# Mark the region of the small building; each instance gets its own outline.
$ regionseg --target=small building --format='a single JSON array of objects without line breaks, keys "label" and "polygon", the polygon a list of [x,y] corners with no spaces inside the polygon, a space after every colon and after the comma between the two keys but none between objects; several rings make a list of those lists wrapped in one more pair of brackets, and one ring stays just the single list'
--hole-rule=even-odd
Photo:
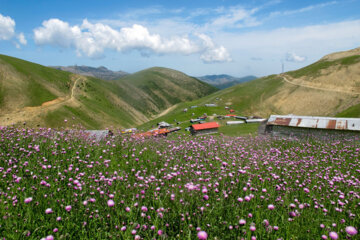
[{"label": "small building", "polygon": [[226,114],[227,117],[236,117],[236,115],[234,114]]},{"label": "small building", "polygon": [[247,119],[245,120],[247,124],[248,123],[260,123],[265,121],[268,119],[260,118],[255,118],[253,119]]},{"label": "small building", "polygon": [[206,122],[208,123],[198,124],[194,124],[190,127],[190,131],[192,135],[201,135],[217,133],[218,132],[219,124],[216,122]]},{"label": "small building", "polygon": [[243,121],[227,121],[226,124],[229,125],[236,125],[246,123]]},{"label": "small building", "polygon": [[164,121],[157,123],[159,129],[164,128],[168,128],[172,126],[168,123]]},{"label": "small building", "polygon": [[104,139],[109,136],[111,136],[114,134],[109,130],[85,130],[83,133],[84,136],[89,139],[94,140],[98,142]]},{"label": "small building", "polygon": [[329,117],[307,116],[285,115],[271,115],[266,124],[265,133],[270,134],[274,136],[289,136],[294,135],[296,136],[312,134],[320,135],[350,135],[356,135],[360,134],[360,118],[339,118]]},{"label": "small building", "polygon": [[248,118],[244,116],[235,116],[236,119],[240,119],[246,121]]},{"label": "small building", "polygon": [[190,123],[193,123],[202,121],[203,120],[198,118],[196,119],[190,119]]},{"label": "small building", "polygon": [[181,131],[181,127],[176,127],[168,129],[170,133],[179,131],[180,129]]},{"label": "small building", "polygon": [[217,107],[217,105],[212,103],[210,104],[205,104],[206,107]]},{"label": "small building", "polygon": [[230,113],[234,113],[236,111],[234,109],[230,109],[229,111]]}]

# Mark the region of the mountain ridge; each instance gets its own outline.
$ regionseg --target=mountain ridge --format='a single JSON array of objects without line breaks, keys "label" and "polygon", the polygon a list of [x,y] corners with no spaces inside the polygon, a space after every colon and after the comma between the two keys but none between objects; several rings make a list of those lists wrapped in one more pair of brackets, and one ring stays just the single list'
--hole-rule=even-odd
[{"label": "mountain ridge", "polygon": [[83,66],[85,65],[79,66],[75,65],[76,66],[50,66],[48,67],[54,68],[60,70],[69,72],[86,76],[90,76],[98,78],[105,80],[115,80],[125,76],[129,75],[129,73],[122,71],[114,71],[110,70],[103,66],[97,67]]},{"label": "mountain ridge", "polygon": [[[47,67],[5,55],[0,55],[0,125],[22,124],[26,122],[27,126],[64,127],[80,124],[89,129],[97,129],[109,127],[132,127],[145,122],[172,106],[180,102],[197,99],[215,91],[215,88],[185,74],[172,69],[158,68],[149,69],[115,80],[102,80],[94,77],[80,75]],[[187,86],[183,88],[179,82],[188,82]],[[172,96],[173,91],[181,94]]]},{"label": "mountain ridge", "polygon": [[256,76],[248,75],[250,76],[238,77],[234,77],[230,75],[224,74],[220,74],[216,75],[207,75],[199,77],[196,77],[199,79],[219,89],[224,89],[235,85],[241,83],[253,80],[257,78]]}]

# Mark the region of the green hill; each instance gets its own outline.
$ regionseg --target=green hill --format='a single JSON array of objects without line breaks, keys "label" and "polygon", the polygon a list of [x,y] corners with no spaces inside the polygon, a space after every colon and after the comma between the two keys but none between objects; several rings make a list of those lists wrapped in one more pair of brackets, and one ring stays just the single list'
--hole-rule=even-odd
[{"label": "green hill", "polygon": [[[277,75],[272,75],[247,82],[219,91],[205,97],[186,103],[180,105],[169,113],[141,126],[145,129],[153,126],[156,122],[163,121],[174,123],[175,119],[180,122],[183,127],[190,126],[189,119],[198,117],[205,113],[211,117],[213,114],[222,115],[230,113],[225,108],[226,106],[235,110],[234,114],[242,116],[258,116],[266,118],[272,114],[288,114],[322,116],[360,117],[360,48],[346,52],[331,54],[323,58],[317,62],[301,69],[283,74]],[[218,107],[204,107],[205,103],[215,103]],[[190,109],[187,113],[182,112],[184,108]],[[191,109],[190,107],[195,105],[199,107]]]},{"label": "green hill", "polygon": [[0,55],[0,125],[21,124],[25,121],[28,126],[38,126],[57,127],[66,126],[70,127],[74,124],[80,124],[87,128],[97,129],[109,127],[132,127],[147,121],[168,108],[183,101],[190,101],[204,96],[217,90],[216,89],[196,79],[174,70],[162,68],[150,68],[118,80],[109,81],[73,74],[4,55]]}]

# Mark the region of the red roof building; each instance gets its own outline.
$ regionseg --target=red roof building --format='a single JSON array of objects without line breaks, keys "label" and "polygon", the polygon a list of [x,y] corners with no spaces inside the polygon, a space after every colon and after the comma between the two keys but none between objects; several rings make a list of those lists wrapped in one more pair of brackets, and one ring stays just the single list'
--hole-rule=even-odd
[{"label": "red roof building", "polygon": [[192,135],[200,135],[216,133],[218,132],[219,124],[216,122],[206,122],[208,123],[199,124],[195,124],[191,126],[190,130]]}]

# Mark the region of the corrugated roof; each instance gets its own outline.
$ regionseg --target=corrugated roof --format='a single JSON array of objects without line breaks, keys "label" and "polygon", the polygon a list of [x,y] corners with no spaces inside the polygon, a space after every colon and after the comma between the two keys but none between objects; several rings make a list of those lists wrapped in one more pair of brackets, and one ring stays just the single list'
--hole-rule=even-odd
[{"label": "corrugated roof", "polygon": [[103,139],[109,134],[109,130],[85,130],[84,133],[85,136],[89,138],[93,138],[94,140],[99,141]]},{"label": "corrugated roof", "polygon": [[268,120],[267,125],[289,126],[294,127],[325,129],[343,130],[360,131],[360,118],[339,118],[327,117],[307,116],[285,115],[271,115]]},{"label": "corrugated roof", "polygon": [[207,122],[209,123],[197,124],[192,125],[192,128],[197,131],[200,130],[211,129],[220,127],[218,126],[220,125],[216,122]]}]

